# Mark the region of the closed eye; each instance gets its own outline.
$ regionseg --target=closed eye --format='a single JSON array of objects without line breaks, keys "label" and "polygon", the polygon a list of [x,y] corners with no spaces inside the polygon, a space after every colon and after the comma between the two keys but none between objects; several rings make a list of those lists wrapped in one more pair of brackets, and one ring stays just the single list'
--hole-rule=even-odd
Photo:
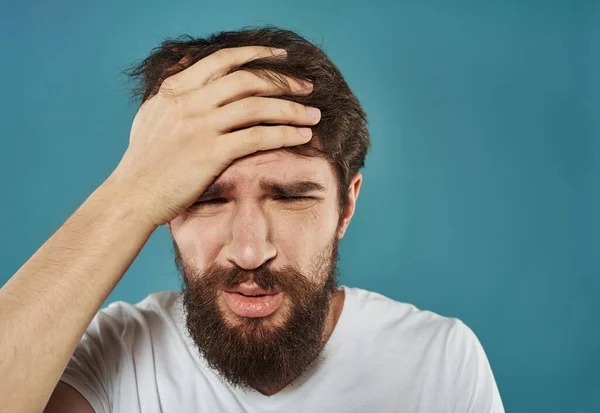
[{"label": "closed eye", "polygon": [[227,200],[223,198],[213,198],[215,199],[211,199],[200,201],[198,201],[193,204],[194,206],[209,205],[214,205],[223,204],[227,202]]},{"label": "closed eye", "polygon": [[[224,198],[214,198],[212,199],[204,200],[195,202],[191,207],[198,207],[206,205],[220,205],[224,204],[228,202],[228,200]],[[284,202],[297,202],[310,200],[314,200],[314,197],[304,196],[278,196],[273,199]]]},{"label": "closed eye", "polygon": [[274,199],[286,202],[301,201],[306,200],[310,200],[315,199],[314,197],[302,196],[279,196]]}]

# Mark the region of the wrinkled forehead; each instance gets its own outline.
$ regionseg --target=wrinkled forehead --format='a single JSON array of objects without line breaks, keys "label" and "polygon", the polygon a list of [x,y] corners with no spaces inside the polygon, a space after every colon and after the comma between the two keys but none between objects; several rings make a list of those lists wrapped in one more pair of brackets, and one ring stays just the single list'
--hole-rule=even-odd
[{"label": "wrinkled forehead", "polygon": [[214,184],[225,184],[241,189],[261,189],[261,182],[268,182],[291,183],[299,181],[314,181],[328,190],[335,187],[335,171],[333,165],[323,158],[302,156],[285,150],[278,149],[269,151],[262,151],[236,160],[224,170],[214,182]]}]

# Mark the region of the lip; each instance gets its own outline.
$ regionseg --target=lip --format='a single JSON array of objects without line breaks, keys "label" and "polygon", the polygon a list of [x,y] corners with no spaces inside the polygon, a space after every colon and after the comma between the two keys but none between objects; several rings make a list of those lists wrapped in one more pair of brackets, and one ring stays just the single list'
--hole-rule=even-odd
[{"label": "lip", "polygon": [[255,297],[242,295],[242,293],[222,291],[225,301],[230,309],[239,316],[252,318],[265,317],[275,312],[281,305],[283,301],[283,293],[279,293]]},{"label": "lip", "polygon": [[271,295],[280,294],[280,291],[272,290],[264,290],[262,289],[252,282],[253,283],[246,283],[240,284],[236,287],[232,289],[223,289],[224,292],[229,293],[237,293],[242,294],[245,296]]}]

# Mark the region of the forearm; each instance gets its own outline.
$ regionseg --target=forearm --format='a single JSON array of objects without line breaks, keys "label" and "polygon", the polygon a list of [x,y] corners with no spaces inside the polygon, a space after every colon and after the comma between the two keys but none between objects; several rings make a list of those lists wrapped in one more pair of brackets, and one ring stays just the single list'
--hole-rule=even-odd
[{"label": "forearm", "polygon": [[42,411],[85,330],[101,306],[138,254],[156,227],[145,221],[132,199],[128,199],[128,194],[107,181],[90,196],[79,208],[37,251],[0,290],[0,389],[1,411],[20,412]]}]

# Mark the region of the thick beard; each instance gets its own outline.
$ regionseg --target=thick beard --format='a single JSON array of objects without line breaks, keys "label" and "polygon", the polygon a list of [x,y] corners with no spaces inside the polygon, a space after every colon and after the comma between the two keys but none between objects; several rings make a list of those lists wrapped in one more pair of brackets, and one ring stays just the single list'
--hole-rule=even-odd
[{"label": "thick beard", "polygon": [[[310,368],[315,367],[322,362],[321,353],[324,346],[324,330],[332,298],[338,286],[338,243],[336,238],[316,261],[312,274],[305,275],[291,265],[278,270],[262,267],[252,271],[248,271],[235,267],[230,269],[215,264],[200,274],[184,265],[175,243],[176,263],[183,279],[182,289],[187,328],[199,351],[209,366],[219,372],[222,378],[232,386],[247,389],[281,389]],[[265,290],[274,289],[282,291],[287,299],[280,310],[267,317],[253,318],[240,317],[228,311],[228,321],[218,303],[219,290],[223,288],[234,288],[252,277],[258,286]],[[283,325],[275,325],[273,320],[276,316],[283,320]]]}]

